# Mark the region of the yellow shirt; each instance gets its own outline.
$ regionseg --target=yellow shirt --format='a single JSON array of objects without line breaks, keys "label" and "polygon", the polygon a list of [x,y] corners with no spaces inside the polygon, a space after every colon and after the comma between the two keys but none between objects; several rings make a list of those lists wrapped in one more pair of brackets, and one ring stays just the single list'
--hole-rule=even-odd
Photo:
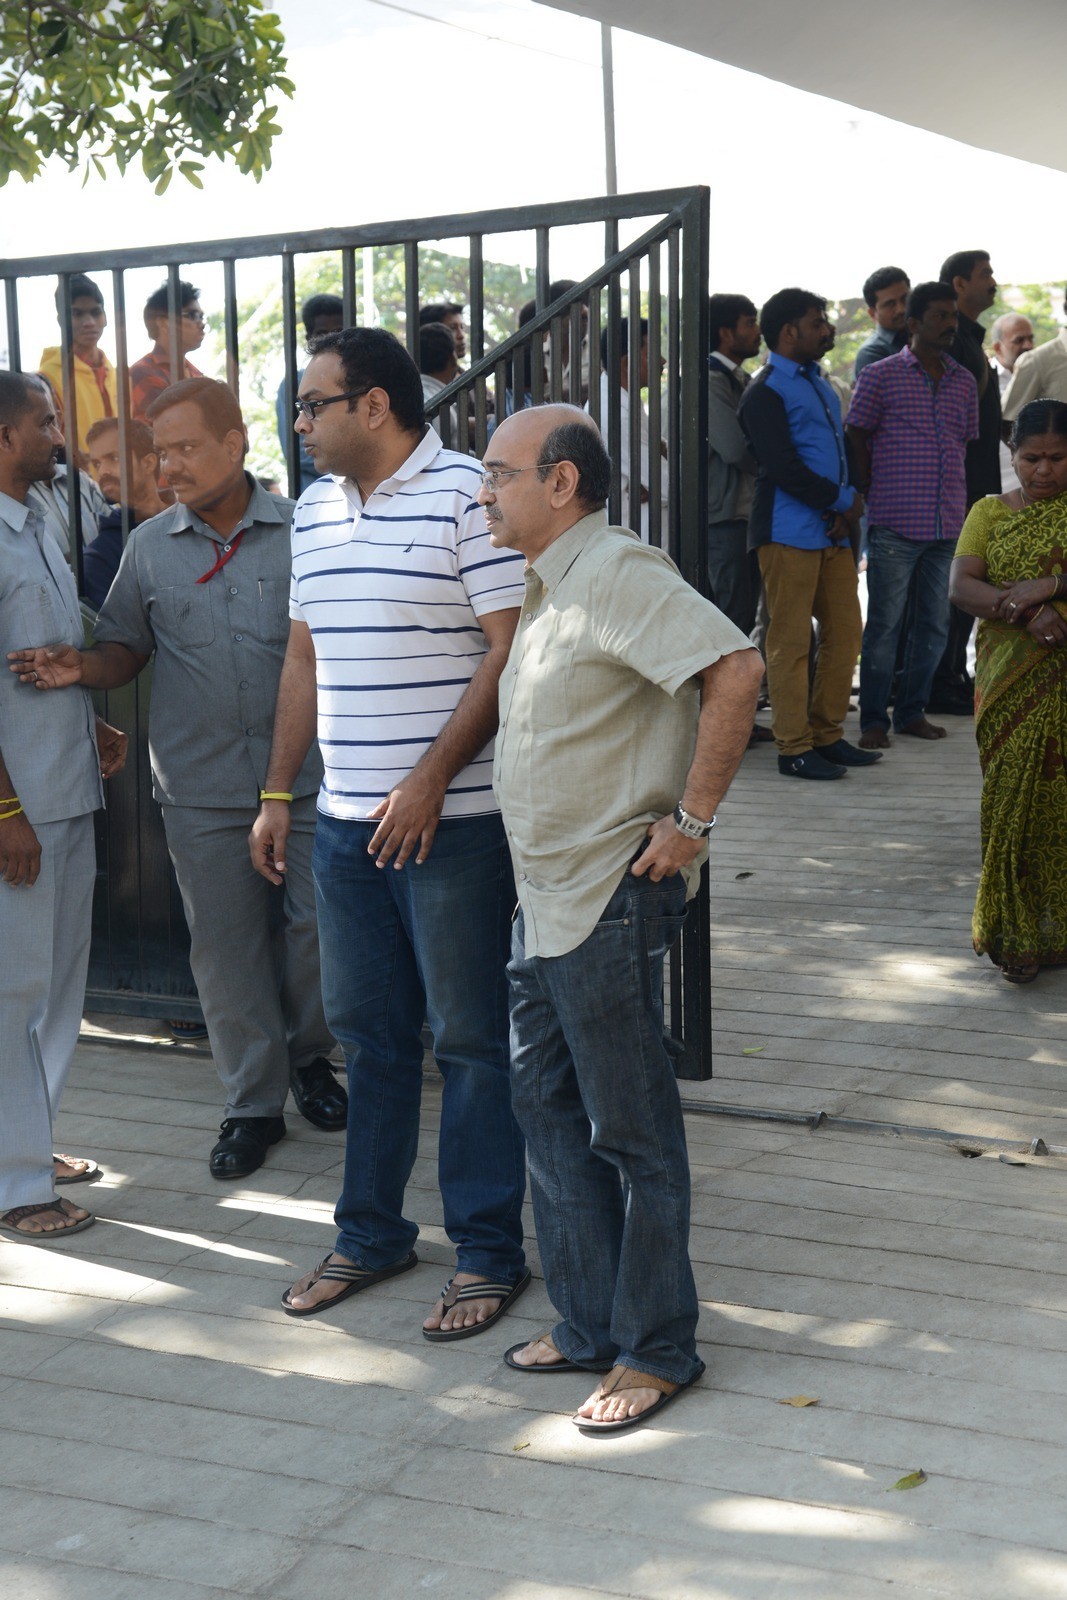
[{"label": "yellow shirt", "polygon": [[[748,638],[683,579],[668,555],[626,530],[610,527],[602,510],[568,528],[526,571],[526,595],[510,656],[500,681],[500,725],[495,748],[494,787],[506,827],[524,919],[526,955],[557,956],[574,949],[591,933],[652,823],[669,814],[680,800],[694,752],[700,701],[697,673],[732,651],[752,648]],[[704,851],[683,873],[690,898],[697,890]]]},{"label": "yellow shirt", "polygon": [[[104,375],[104,385],[108,399],[107,404],[99,386],[95,369],[75,355],[73,360],[75,387],[76,417],[79,450],[84,453],[87,449],[86,436],[93,423],[108,416],[117,417],[117,393],[115,369],[101,351]],[[43,351],[38,370],[48,377],[61,397],[68,412],[70,408],[63,391],[63,375],[61,346],[47,348]]]}]

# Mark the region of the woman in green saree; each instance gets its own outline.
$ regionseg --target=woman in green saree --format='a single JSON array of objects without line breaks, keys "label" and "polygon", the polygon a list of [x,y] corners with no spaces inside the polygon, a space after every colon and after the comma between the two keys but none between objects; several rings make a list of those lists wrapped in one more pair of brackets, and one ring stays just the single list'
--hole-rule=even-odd
[{"label": "woman in green saree", "polygon": [[971,508],[958,542],[950,583],[950,597],[958,607],[981,619],[976,641],[976,729],[983,776],[981,811],[982,869],[973,918],[974,949],[989,956],[1009,982],[1032,982],[1042,966],[1067,963],[1067,403],[1041,399],[1025,406],[1015,424],[1011,443],[1020,489],[982,499]]}]

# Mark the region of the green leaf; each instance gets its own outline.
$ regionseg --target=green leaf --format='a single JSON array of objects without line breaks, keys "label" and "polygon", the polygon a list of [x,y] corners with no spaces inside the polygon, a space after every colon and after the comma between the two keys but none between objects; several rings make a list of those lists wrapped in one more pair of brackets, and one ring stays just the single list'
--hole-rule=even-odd
[{"label": "green leaf", "polygon": [[927,1482],[927,1475],[923,1469],[918,1469],[901,1478],[889,1487],[886,1492],[911,1490]]},{"label": "green leaf", "polygon": [[766,1046],[761,1044],[759,1045],[752,1045],[744,1046],[741,1053],[745,1056],[751,1056],[760,1053],[765,1050]]},{"label": "green leaf", "polygon": [[169,186],[173,173],[173,168],[168,167],[163,173],[156,183],[154,192],[158,196],[164,194]]},{"label": "green leaf", "polygon": [[521,1451],[529,1448],[529,1441],[513,1446],[512,1451],[513,1453]]}]

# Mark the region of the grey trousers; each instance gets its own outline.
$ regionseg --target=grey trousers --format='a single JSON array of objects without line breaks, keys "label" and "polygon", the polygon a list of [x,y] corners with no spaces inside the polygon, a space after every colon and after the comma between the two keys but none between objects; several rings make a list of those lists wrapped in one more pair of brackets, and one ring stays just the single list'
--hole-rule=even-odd
[{"label": "grey trousers", "polygon": [[92,900],[96,866],[92,815],[35,826],[42,853],[40,876],[32,887],[14,887],[0,881],[0,1208],[0,1212],[49,1200],[55,1195],[52,1127],[76,1046],[83,1011],[91,932]]},{"label": "grey trousers", "polygon": [[285,885],[276,890],[252,867],[247,840],[257,812],[249,807],[229,809],[163,805],[165,831],[191,935],[190,961],[206,1023],[215,1064],[226,1091],[225,1117],[260,1117],[280,1115],[288,1093],[291,1068],[300,1068],[335,1048],[323,1014],[311,852],[317,816],[314,796],[293,802]]}]

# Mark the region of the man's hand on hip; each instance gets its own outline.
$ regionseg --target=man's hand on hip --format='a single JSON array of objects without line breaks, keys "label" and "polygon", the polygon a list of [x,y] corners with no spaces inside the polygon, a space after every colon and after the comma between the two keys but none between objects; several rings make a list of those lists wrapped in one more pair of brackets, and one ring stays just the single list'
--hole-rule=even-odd
[{"label": "man's hand on hip", "polygon": [[72,645],[64,644],[51,647],[24,648],[8,653],[9,669],[18,675],[19,682],[42,690],[63,688],[79,683],[82,677],[82,653]]},{"label": "man's hand on hip", "polygon": [[32,886],[38,878],[41,859],[41,847],[34,830],[23,812],[0,823],[0,877],[10,886]]},{"label": "man's hand on hip", "polygon": [[286,869],[286,848],[291,825],[290,802],[269,800],[263,802],[249,837],[249,845],[252,862],[257,871],[275,885],[281,885]]},{"label": "man's hand on hip", "polygon": [[634,863],[630,871],[637,877],[647,873],[651,881],[656,882],[673,875],[697,858],[706,841],[687,837],[676,826],[672,816],[665,816],[647,829],[648,842],[640,857]]},{"label": "man's hand on hip", "polygon": [[385,867],[394,855],[393,866],[398,870],[403,867],[417,846],[416,865],[422,864],[430,854],[447,790],[415,769],[397,785],[386,798],[368,814],[369,820],[378,820],[379,824],[368,846],[368,852],[377,856],[376,866]]}]

